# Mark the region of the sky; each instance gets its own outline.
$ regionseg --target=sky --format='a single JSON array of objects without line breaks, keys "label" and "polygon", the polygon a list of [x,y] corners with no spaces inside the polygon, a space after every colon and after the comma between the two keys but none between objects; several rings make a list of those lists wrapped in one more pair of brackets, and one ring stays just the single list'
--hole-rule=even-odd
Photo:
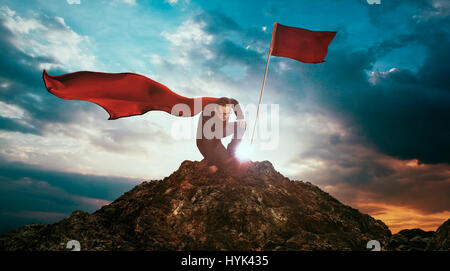
[{"label": "sky", "polygon": [[[449,54],[450,2],[443,0],[381,0],[379,4],[370,4],[365,0],[271,1],[122,0],[0,0],[0,233],[31,223],[51,223],[61,220],[75,210],[93,212],[143,181],[162,179],[175,171],[184,160],[201,160],[202,156],[195,145],[196,118],[178,118],[164,112],[152,111],[143,115],[111,120],[105,110],[91,102],[60,99],[46,91],[42,79],[42,69],[53,75],[85,70],[114,73],[129,72],[142,74],[167,86],[174,91],[188,97],[207,96],[236,98],[244,107],[258,102],[274,22],[314,30],[338,31],[324,63],[308,64],[281,57],[271,58],[262,102],[275,119],[261,117],[257,128],[271,131],[268,138],[257,137],[248,155],[254,161],[269,160],[281,174],[295,180],[310,181],[344,203],[385,222],[393,233],[405,228],[435,229],[450,217],[450,58]],[[248,131],[242,145],[248,145]],[[184,127],[182,137],[176,127]]]}]

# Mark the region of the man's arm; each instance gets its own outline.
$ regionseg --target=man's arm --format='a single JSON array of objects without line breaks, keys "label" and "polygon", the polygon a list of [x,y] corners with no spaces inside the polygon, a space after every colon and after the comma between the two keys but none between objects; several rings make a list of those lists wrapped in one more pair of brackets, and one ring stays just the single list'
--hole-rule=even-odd
[{"label": "man's arm", "polygon": [[234,107],[235,112],[238,126],[239,126],[238,128],[245,131],[246,127],[246,124],[245,117],[239,104],[240,103],[236,103],[236,105]]},{"label": "man's arm", "polygon": [[233,99],[232,100],[233,102],[233,106],[234,112],[236,116],[237,120],[245,120],[245,117],[240,106],[240,105],[237,100]]},{"label": "man's arm", "polygon": [[234,134],[233,139],[241,139],[244,133],[246,128],[246,124],[245,117],[241,108],[237,100],[233,99],[232,100],[233,110],[236,116],[236,121],[234,122],[227,122],[226,127],[225,133],[225,137],[230,136],[228,135]]},{"label": "man's arm", "polygon": [[241,141],[243,136],[245,132],[246,126],[245,117],[239,104],[234,98],[233,100],[234,104],[234,113],[235,111],[237,121],[229,123],[233,127],[232,132],[233,130],[233,138],[229,144],[228,143],[227,149],[228,153],[232,156],[235,157],[236,150]]}]

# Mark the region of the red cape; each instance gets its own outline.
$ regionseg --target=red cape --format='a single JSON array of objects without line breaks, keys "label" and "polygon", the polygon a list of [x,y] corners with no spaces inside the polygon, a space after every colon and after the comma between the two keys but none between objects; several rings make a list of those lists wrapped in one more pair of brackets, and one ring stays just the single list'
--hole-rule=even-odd
[{"label": "red cape", "polygon": [[[203,110],[205,106],[215,102],[219,98],[208,97],[190,98],[182,96],[172,91],[165,86],[143,75],[132,73],[109,73],[86,71],[81,71],[55,76],[49,75],[45,69],[43,72],[43,79],[47,90],[56,96],[64,99],[77,100],[84,100],[92,102],[104,108],[109,114],[109,120],[135,115],[141,115],[152,110],[158,110],[166,112],[176,116],[194,116]],[[190,112],[172,112],[172,107],[177,104],[184,104],[189,108]]]}]

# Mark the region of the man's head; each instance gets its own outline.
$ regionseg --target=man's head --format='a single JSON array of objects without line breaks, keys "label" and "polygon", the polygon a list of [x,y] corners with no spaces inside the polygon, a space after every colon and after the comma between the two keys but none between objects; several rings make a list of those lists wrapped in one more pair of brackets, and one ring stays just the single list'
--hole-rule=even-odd
[{"label": "man's head", "polygon": [[218,117],[219,119],[223,121],[227,121],[229,117],[229,116],[233,110],[234,105],[238,104],[237,103],[235,99],[224,97],[218,99],[215,103],[216,105],[215,109],[215,113]]}]

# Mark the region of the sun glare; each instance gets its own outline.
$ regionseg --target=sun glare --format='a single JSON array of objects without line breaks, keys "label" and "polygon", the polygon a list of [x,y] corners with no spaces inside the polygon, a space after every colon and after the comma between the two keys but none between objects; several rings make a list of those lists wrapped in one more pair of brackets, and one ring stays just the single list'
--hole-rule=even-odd
[{"label": "sun glare", "polygon": [[247,142],[242,142],[236,151],[236,157],[241,161],[246,161],[250,160],[251,155],[253,150],[251,145]]}]

